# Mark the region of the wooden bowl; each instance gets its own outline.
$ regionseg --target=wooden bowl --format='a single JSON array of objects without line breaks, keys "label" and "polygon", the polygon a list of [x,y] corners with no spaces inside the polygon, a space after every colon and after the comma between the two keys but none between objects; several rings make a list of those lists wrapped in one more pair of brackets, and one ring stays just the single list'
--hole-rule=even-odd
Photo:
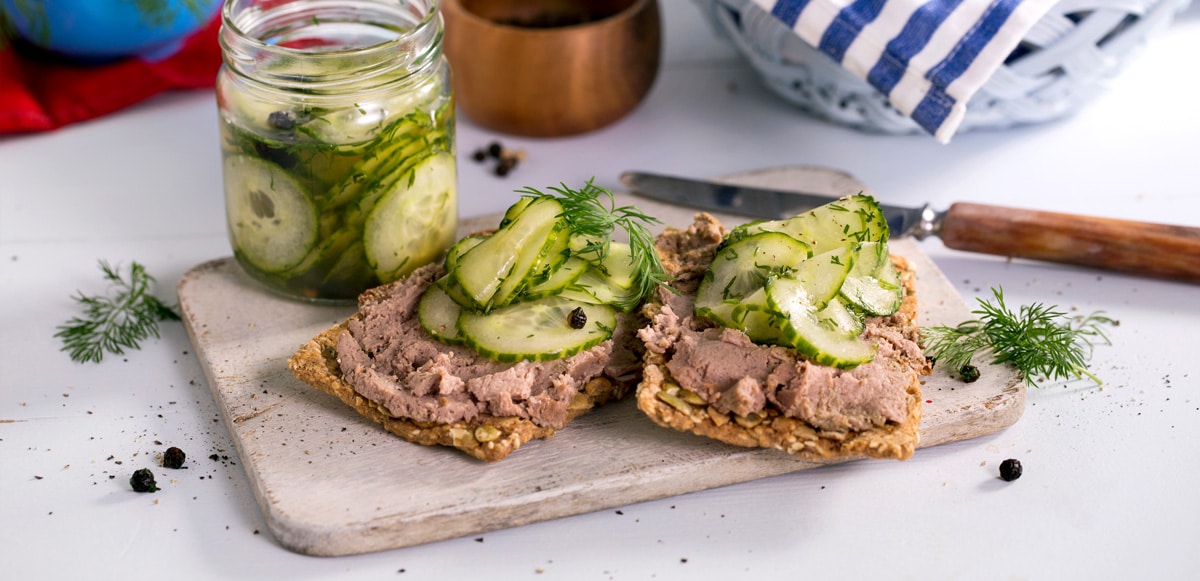
[{"label": "wooden bowl", "polygon": [[624,117],[641,102],[654,82],[659,67],[661,30],[658,0],[443,0],[442,9],[445,22],[445,52],[452,66],[455,98],[462,113],[482,127],[509,134],[536,137],[551,137],[578,134],[601,128]]}]

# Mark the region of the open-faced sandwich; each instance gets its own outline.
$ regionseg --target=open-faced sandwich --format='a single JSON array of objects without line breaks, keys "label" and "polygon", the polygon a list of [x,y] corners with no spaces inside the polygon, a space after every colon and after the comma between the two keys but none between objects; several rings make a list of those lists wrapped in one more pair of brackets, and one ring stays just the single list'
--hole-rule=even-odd
[{"label": "open-faced sandwich", "polygon": [[[641,379],[641,345],[635,333],[644,323],[637,310],[647,295],[665,278],[645,222],[652,220],[630,207],[613,207],[611,193],[589,182],[583,189],[553,188],[550,194],[527,188],[493,231],[465,237],[452,246],[443,261],[418,268],[404,279],[368,291],[359,298],[359,312],[306,343],[288,362],[295,377],[334,396],[394,434],[418,444],[452,446],[484,461],[500,460],[533,438],[546,438],[598,404],[623,396]],[[614,241],[611,236],[619,225],[628,236],[628,243]]]},{"label": "open-faced sandwich", "polygon": [[888,253],[888,226],[877,203],[871,197],[858,194],[786,220],[749,223],[727,231],[714,217],[700,213],[686,230],[668,228],[655,242],[675,291],[659,290],[643,309],[650,324],[638,332],[645,345],[643,378],[637,390],[638,407],[658,424],[740,446],[774,448],[815,461],[858,456],[907,459],[917,447],[921,417],[920,377],[931,371],[918,343],[915,281],[904,260]]}]

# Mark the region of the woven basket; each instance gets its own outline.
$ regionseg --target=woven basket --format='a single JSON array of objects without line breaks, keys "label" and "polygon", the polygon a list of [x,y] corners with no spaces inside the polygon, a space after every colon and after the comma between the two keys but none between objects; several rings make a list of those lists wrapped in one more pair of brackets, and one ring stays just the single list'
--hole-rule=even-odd
[{"label": "woven basket", "polygon": [[[967,104],[967,111],[958,132],[984,128],[997,129],[1049,121],[1070,114],[1105,88],[1150,36],[1163,29],[1191,0],[1061,0],[1032,28],[1015,51]],[[716,30],[731,40],[774,92],[812,114],[861,130],[884,133],[912,133],[921,131],[917,124],[893,107],[884,95],[799,38],[781,22],[748,0],[696,0]]]}]

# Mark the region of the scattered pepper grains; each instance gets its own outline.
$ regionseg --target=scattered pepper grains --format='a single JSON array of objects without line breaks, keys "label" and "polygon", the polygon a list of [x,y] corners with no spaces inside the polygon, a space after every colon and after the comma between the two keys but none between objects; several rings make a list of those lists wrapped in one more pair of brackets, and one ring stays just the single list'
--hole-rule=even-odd
[{"label": "scattered pepper grains", "polygon": [[1003,461],[1000,465],[1000,475],[1003,480],[1008,481],[1012,481],[1022,477],[1023,469],[1021,462],[1019,460],[1010,458]]},{"label": "scattered pepper grains", "polygon": [[153,473],[149,469],[143,468],[135,471],[130,479],[130,484],[133,490],[137,492],[148,492],[152,493],[157,491],[158,489]]},{"label": "scattered pepper grains", "polygon": [[172,469],[178,469],[182,468],[187,456],[180,448],[172,446],[167,449],[164,454],[162,464],[164,467]]},{"label": "scattered pepper grains", "polygon": [[972,383],[978,380],[980,376],[980,371],[976,366],[968,364],[963,366],[959,372],[962,378],[965,383]]},{"label": "scattered pepper grains", "polygon": [[488,146],[476,149],[472,154],[472,159],[480,164],[490,159],[497,161],[492,172],[499,177],[504,177],[513,171],[520,162],[524,160],[526,153],[522,150],[510,150],[506,148],[498,141],[492,141]]}]

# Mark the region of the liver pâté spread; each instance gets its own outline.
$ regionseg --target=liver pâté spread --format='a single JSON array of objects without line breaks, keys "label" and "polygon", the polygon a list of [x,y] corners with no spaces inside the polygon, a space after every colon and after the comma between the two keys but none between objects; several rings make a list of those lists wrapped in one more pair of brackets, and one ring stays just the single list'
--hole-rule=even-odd
[{"label": "liver p\u00e2t\u00e9 spread", "polygon": [[419,325],[416,308],[423,292],[446,272],[440,264],[431,264],[414,271],[409,277],[392,285],[387,300],[360,305],[361,318],[351,321],[337,340],[337,358],[345,379],[361,395],[387,409],[393,416],[442,425],[483,415],[524,418],[539,426],[559,428],[568,423],[568,408],[582,387],[592,378],[605,377],[616,383],[634,383],[640,375],[640,345],[635,336],[637,321],[635,316],[621,314],[612,338],[571,357],[548,361],[499,362],[482,356],[467,347],[453,346],[436,341]]}]

